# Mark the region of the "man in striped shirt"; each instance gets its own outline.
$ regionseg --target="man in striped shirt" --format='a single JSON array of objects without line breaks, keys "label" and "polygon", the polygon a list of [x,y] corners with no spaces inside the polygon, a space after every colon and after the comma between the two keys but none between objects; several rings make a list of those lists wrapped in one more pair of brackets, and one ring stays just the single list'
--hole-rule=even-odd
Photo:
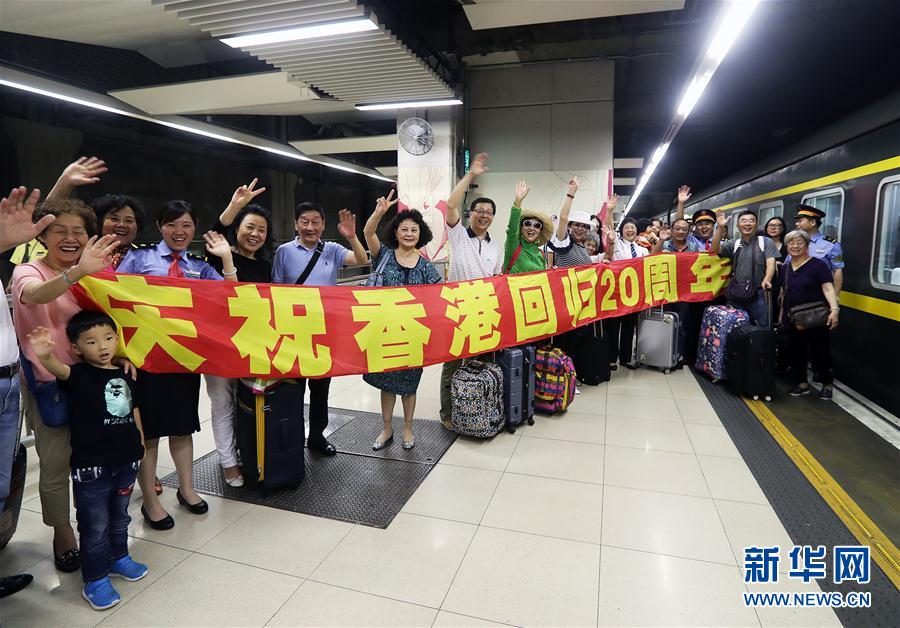
[{"label": "man in striped shirt", "polygon": [[[489,156],[483,152],[474,158],[469,171],[462,177],[449,196],[447,203],[446,221],[450,246],[450,264],[447,282],[469,281],[501,274],[503,259],[502,243],[492,239],[487,231],[493,222],[496,209],[494,201],[485,197],[476,198],[471,204],[469,210],[469,227],[463,227],[459,210],[469,187],[476,177],[488,170],[486,163]],[[442,423],[449,428],[451,411],[450,384],[453,375],[463,362],[460,358],[443,364],[441,380],[441,404],[440,415]]]}]

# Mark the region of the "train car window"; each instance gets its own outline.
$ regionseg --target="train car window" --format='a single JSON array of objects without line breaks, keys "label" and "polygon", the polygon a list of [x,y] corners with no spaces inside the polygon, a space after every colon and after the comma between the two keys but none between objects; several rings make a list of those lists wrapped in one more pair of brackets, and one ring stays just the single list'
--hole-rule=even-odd
[{"label": "train car window", "polygon": [[759,223],[761,228],[765,225],[767,221],[776,216],[783,217],[784,210],[783,206],[783,202],[779,200],[774,202],[767,203],[760,205],[758,212]]},{"label": "train car window", "polygon": [[731,221],[730,225],[731,231],[731,239],[737,239],[741,237],[740,232],[738,228],[738,217],[741,212],[745,211],[748,207],[740,207],[733,210],[731,214]]},{"label": "train car window", "polygon": [[877,287],[900,292],[900,174],[881,180],[878,188],[873,253],[871,268],[871,277],[873,285]]},{"label": "train car window", "polygon": [[842,188],[832,188],[819,191],[803,196],[801,203],[813,206],[826,212],[826,216],[820,227],[820,231],[823,235],[840,240],[841,236],[842,215],[844,202],[844,192]]}]

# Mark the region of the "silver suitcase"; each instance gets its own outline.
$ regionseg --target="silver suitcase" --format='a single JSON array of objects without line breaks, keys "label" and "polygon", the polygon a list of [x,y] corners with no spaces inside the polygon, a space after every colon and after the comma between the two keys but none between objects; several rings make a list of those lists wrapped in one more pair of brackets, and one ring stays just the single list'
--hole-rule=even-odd
[{"label": "silver suitcase", "polygon": [[659,369],[668,374],[673,369],[679,365],[682,356],[681,337],[681,322],[679,316],[673,312],[667,312],[661,309],[643,311],[639,319],[637,329],[637,357],[639,365]]}]

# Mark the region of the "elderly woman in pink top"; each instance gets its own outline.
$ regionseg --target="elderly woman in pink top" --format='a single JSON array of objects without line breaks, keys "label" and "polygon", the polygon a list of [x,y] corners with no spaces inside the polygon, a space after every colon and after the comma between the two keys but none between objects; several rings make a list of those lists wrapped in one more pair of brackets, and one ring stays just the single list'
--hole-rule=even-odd
[{"label": "elderly woman in pink top", "polygon": [[[79,200],[48,201],[39,206],[32,219],[36,222],[49,213],[57,217],[37,238],[47,249],[46,257],[17,266],[12,276],[14,326],[20,341],[36,328],[42,326],[50,329],[55,344],[54,355],[65,364],[73,364],[76,359],[66,335],[66,323],[80,308],[70,288],[83,277],[110,266],[109,256],[117,246],[116,235],[109,235],[96,239],[97,226],[94,212]],[[44,523],[54,529],[53,550],[57,570],[74,573],[81,566],[74,532],[70,523],[69,453],[69,426],[50,427],[43,422],[33,391],[27,385],[21,387],[25,421],[34,430],[36,450],[40,460],[40,474],[39,489]],[[30,365],[38,384],[56,381],[54,376],[47,372],[33,353],[30,343],[21,342],[23,370]]]}]

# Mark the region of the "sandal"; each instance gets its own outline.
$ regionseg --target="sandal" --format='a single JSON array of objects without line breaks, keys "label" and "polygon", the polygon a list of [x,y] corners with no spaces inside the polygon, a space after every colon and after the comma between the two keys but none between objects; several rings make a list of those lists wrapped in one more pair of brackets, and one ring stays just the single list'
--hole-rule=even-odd
[{"label": "sandal", "polygon": [[158,496],[162,494],[163,490],[163,486],[159,478],[155,477],[154,487],[156,495]]}]

